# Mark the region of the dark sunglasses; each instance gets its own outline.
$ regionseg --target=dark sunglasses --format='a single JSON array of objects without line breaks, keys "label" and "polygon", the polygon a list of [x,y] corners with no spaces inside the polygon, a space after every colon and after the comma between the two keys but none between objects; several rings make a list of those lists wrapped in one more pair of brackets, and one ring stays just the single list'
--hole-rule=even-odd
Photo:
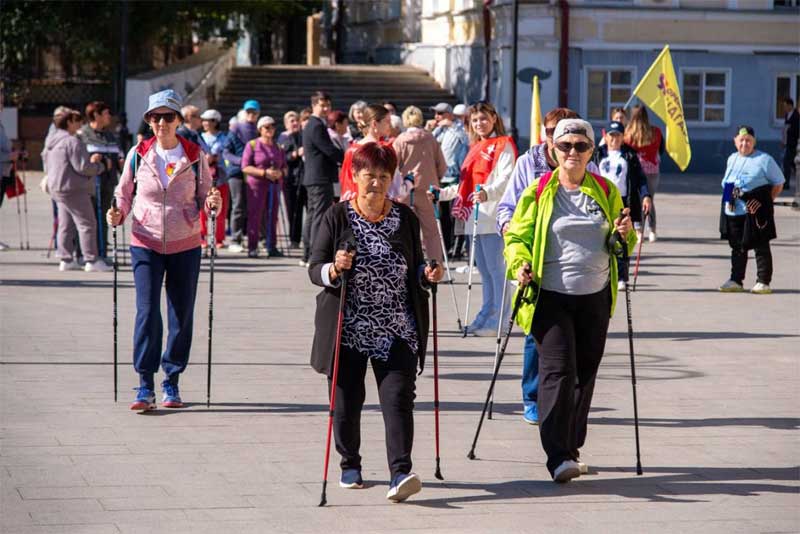
[{"label": "dark sunglasses", "polygon": [[587,142],[579,142],[575,143],[563,142],[559,142],[554,145],[557,150],[566,154],[569,154],[573,148],[579,153],[584,153],[593,149],[593,145]]},{"label": "dark sunglasses", "polygon": [[148,114],[147,118],[148,122],[152,122],[159,123],[163,119],[166,123],[171,123],[175,121],[177,117],[177,112],[173,112],[157,113],[153,112]]}]

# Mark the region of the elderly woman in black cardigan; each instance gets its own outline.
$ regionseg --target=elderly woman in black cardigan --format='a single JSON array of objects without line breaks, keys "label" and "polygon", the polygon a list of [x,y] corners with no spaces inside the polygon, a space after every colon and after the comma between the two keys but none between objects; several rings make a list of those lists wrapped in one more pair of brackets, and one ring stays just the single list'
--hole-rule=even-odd
[{"label": "elderly woman in black cardigan", "polygon": [[[386,196],[398,163],[393,148],[367,142],[353,156],[353,172],[359,195],[353,200],[336,204],[327,211],[312,247],[309,270],[310,281],[324,288],[318,296],[311,364],[316,371],[327,375],[330,392],[342,276],[349,276],[344,315],[334,417],[335,447],[342,457],[340,487],[361,489],[360,416],[365,397],[364,381],[368,359],[372,364],[384,419],[388,461],[391,475],[388,499],[399,503],[421,490],[421,480],[412,471],[411,452],[413,440],[413,406],[417,365],[423,369],[429,322],[427,285],[441,279],[443,272],[440,265],[433,269],[425,265],[421,244],[419,220],[407,206],[389,200]],[[356,252],[348,252],[346,243],[356,242]]]}]

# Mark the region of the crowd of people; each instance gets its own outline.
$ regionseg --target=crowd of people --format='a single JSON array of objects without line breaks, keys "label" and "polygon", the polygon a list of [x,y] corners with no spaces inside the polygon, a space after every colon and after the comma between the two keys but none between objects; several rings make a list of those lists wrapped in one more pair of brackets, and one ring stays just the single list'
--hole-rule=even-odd
[{"label": "crowd of people", "polygon": [[[60,270],[107,271],[107,229],[131,221],[131,253],[136,294],[133,358],[140,385],[131,409],[144,411],[156,408],[155,373],[164,370],[162,406],[181,408],[179,379],[189,360],[200,259],[222,248],[257,259],[261,248],[271,259],[294,247],[312,282],[322,288],[317,305],[311,363],[340,400],[332,413],[336,448],[342,457],[341,487],[362,488],[359,424],[368,361],[375,374],[386,428],[391,500],[402,501],[420,490],[422,484],[412,471],[413,409],[416,372],[424,366],[429,326],[428,287],[443,280],[442,260],[460,258],[466,242],[482,279],[482,306],[467,321],[463,335],[493,337],[511,312],[513,281],[522,300],[515,319],[525,333],[522,378],[523,419],[539,426],[548,469],[555,481],[564,482],[588,472],[579,452],[585,441],[593,389],[618,291],[624,289],[625,260],[638,240],[657,241],[655,200],[665,136],[650,122],[645,108],[615,109],[598,139],[591,124],[568,108],[554,108],[544,115],[544,142],[521,154],[491,102],[452,107],[444,102],[430,108],[430,121],[420,107],[354,102],[345,114],[324,91],[311,94],[308,108],[284,113],[282,124],[262,113],[258,100],[247,100],[227,124],[217,110],[184,105],[179,94],[167,89],[151,95],[135,145],[129,149],[110,132],[111,110],[104,102],[91,102],[83,113],[62,106],[55,111],[43,154],[47,188],[58,216],[57,244]],[[748,250],[754,248],[759,276],[752,293],[769,293],[772,271],[769,241],[776,236],[772,203],[783,187],[784,173],[770,156],[755,149],[754,128],[744,125],[738,129],[722,183],[725,230],[731,247],[732,275],[720,291],[742,291]],[[164,352],[160,294],[166,279],[168,334]],[[334,353],[341,346],[338,381],[333,382]],[[282,225],[290,246],[279,247],[278,225]],[[797,128],[787,130],[786,142],[797,142]]]}]

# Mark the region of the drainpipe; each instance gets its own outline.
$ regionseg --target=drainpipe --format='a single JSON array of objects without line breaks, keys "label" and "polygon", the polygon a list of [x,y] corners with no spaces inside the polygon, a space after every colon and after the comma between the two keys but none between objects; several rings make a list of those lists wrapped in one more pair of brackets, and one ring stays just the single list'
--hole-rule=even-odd
[{"label": "drainpipe", "polygon": [[486,75],[483,98],[484,101],[490,101],[491,69],[491,55],[490,51],[491,37],[491,13],[490,6],[493,0],[483,0],[483,26],[484,34],[485,56],[485,65]]},{"label": "drainpipe", "polygon": [[513,16],[512,27],[512,62],[511,77],[512,75],[511,88],[510,119],[510,134],[518,146],[517,115],[517,79],[518,57],[518,32],[519,10],[519,4],[518,0],[512,0],[512,7]]},{"label": "drainpipe", "polygon": [[568,107],[568,68],[569,60],[568,56],[569,48],[569,5],[567,0],[559,0],[559,6],[561,14],[561,28],[559,58],[559,107]]}]

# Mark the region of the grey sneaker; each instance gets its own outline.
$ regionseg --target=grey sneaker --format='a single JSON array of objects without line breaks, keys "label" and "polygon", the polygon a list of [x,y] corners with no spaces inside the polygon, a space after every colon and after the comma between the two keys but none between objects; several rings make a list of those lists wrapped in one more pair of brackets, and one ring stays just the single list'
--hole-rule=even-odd
[{"label": "grey sneaker", "polygon": [[728,280],[718,288],[720,292],[736,293],[744,291],[743,285],[732,280]]},{"label": "grey sneaker", "polygon": [[558,483],[563,483],[575,478],[579,477],[581,473],[579,463],[572,460],[565,460],[557,467],[553,473],[553,480]]},{"label": "grey sneaker", "polygon": [[758,282],[751,288],[750,292],[754,294],[771,294],[772,292],[770,285]]}]

